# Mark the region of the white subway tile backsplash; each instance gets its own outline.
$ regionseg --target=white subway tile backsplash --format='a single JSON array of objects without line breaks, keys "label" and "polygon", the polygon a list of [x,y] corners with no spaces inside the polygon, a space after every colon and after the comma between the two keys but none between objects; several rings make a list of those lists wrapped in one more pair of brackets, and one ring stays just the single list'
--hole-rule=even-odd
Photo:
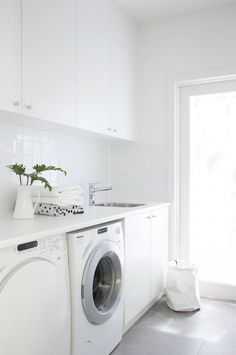
[{"label": "white subway tile backsplash", "polygon": [[32,154],[33,142],[29,140],[24,140],[23,143],[23,154],[26,155],[30,154],[30,155]]},{"label": "white subway tile backsplash", "polygon": [[[111,194],[113,200],[122,201],[128,200],[133,201],[155,201],[168,199],[168,183],[166,177],[168,173],[168,162],[166,154],[159,146],[120,142],[114,143],[77,136],[73,133],[66,133],[60,129],[48,127],[44,120],[32,124],[31,120],[21,119],[10,122],[0,110],[0,212],[13,210],[16,194],[16,187],[19,182],[16,176],[5,167],[15,162],[26,164],[28,171],[37,163],[42,164],[60,166],[68,172],[67,176],[61,173],[53,172],[47,172],[44,176],[48,178],[52,185],[66,185],[81,184],[85,192],[85,201],[88,202],[88,182],[99,182],[103,185],[113,185],[113,190]],[[96,194],[97,201],[107,201],[111,195],[108,191]]]},{"label": "white subway tile backsplash", "polygon": [[42,147],[40,143],[41,142],[34,141],[33,139],[33,155],[36,156],[41,156],[42,152]]},{"label": "white subway tile backsplash", "polygon": [[[37,128],[33,128],[27,127],[24,121],[19,121],[19,124],[2,122],[0,114],[0,198],[1,202],[0,207],[0,211],[8,211],[13,209],[18,181],[17,177],[12,174],[5,166],[16,162],[25,164],[29,171],[36,163],[42,164],[60,166],[68,172],[67,176],[61,173],[53,172],[47,172],[44,176],[48,178],[53,185],[60,185],[81,184],[85,192],[85,199],[87,200],[89,182],[94,181],[99,181],[103,184],[110,184],[110,143],[91,139],[87,139],[57,132],[50,129],[45,129],[44,122],[37,124]],[[102,196],[105,198],[106,194]]]}]

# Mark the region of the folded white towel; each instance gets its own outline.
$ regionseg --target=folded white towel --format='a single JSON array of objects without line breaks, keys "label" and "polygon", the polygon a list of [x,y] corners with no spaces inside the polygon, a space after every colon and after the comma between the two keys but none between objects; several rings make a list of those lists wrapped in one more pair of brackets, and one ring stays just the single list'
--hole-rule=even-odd
[{"label": "folded white towel", "polygon": [[76,185],[72,186],[68,186],[54,187],[53,189],[57,191],[59,193],[73,192],[77,191],[78,192],[83,193],[83,188],[79,185]]},{"label": "folded white towel", "polygon": [[39,198],[36,196],[32,196],[32,199],[33,203],[37,203],[51,204],[59,206],[77,205],[82,206],[84,202],[84,198],[82,196],[75,198],[68,198],[61,196],[63,197],[49,197],[43,196]]},{"label": "folded white towel", "polygon": [[[79,198],[83,196],[83,194],[76,192],[72,192],[74,193],[62,193],[58,195],[41,195],[39,192],[39,196],[43,197],[52,198],[56,198],[75,199]],[[37,195],[32,195],[33,197],[37,197]]]},{"label": "folded white towel", "polygon": [[32,193],[31,191],[32,196],[38,196],[39,193],[41,197],[59,197],[63,195],[72,195],[76,194],[76,196],[81,195],[83,195],[83,189],[80,185],[76,185],[74,186],[63,187],[57,186],[53,187],[52,191],[49,191],[49,189],[46,189],[42,186],[33,186],[32,189]]}]

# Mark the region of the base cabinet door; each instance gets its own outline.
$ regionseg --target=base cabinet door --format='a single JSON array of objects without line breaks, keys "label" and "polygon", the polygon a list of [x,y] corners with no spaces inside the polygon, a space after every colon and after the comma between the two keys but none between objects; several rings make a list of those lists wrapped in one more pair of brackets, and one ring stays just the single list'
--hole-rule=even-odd
[{"label": "base cabinet door", "polygon": [[168,258],[168,245],[169,223],[169,207],[164,207],[151,211],[151,239],[150,243],[151,251],[151,255],[150,259],[151,265],[150,269],[151,271],[151,300],[161,297],[163,295],[165,284],[167,272]]},{"label": "base cabinet door", "polygon": [[124,287],[125,291],[125,326],[138,315],[149,302],[150,296],[150,222],[150,217],[149,213],[145,214],[142,213],[129,217],[125,219],[125,283]]},{"label": "base cabinet door", "polygon": [[163,295],[166,279],[168,263],[168,246],[169,224],[169,206],[163,206],[149,211],[125,218],[125,281],[124,285],[125,301],[125,329],[127,330],[143,313],[155,301]]},{"label": "base cabinet door", "polygon": [[21,0],[1,0],[0,3],[0,109],[8,111],[20,113],[21,109],[21,37]]},{"label": "base cabinet door", "polygon": [[75,51],[75,0],[22,0],[22,98],[23,102],[22,111],[25,115],[71,126],[76,126],[75,109],[76,88]]}]

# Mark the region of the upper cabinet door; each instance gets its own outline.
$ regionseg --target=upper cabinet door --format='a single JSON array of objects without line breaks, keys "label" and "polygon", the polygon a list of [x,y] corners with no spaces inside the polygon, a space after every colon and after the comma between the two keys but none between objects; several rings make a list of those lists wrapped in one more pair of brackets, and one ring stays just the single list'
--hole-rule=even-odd
[{"label": "upper cabinet door", "polygon": [[0,109],[16,112],[20,112],[21,108],[20,106],[21,84],[21,0],[1,0],[0,3]]},{"label": "upper cabinet door", "polygon": [[134,23],[117,7],[115,3],[113,3],[112,10],[112,125],[114,134],[115,134],[121,138],[130,139],[135,139],[135,129],[136,127],[135,116],[136,80],[136,28]]},{"label": "upper cabinet door", "polygon": [[75,109],[76,90],[75,67],[75,46],[76,42],[75,37],[75,0],[22,0],[22,81],[23,113],[35,117],[72,126],[76,126]]},{"label": "upper cabinet door", "polygon": [[78,127],[84,129],[100,133],[106,134],[111,132],[111,5],[110,0],[77,0],[77,92],[77,121]]}]

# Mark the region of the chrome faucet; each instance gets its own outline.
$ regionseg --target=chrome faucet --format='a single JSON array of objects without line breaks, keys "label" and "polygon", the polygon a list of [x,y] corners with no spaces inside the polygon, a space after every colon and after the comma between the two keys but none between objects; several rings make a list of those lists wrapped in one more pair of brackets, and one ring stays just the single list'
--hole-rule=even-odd
[{"label": "chrome faucet", "polygon": [[89,205],[91,206],[95,205],[95,193],[97,192],[104,191],[108,191],[112,190],[112,186],[98,187],[95,186],[99,183],[90,183],[89,186]]}]

